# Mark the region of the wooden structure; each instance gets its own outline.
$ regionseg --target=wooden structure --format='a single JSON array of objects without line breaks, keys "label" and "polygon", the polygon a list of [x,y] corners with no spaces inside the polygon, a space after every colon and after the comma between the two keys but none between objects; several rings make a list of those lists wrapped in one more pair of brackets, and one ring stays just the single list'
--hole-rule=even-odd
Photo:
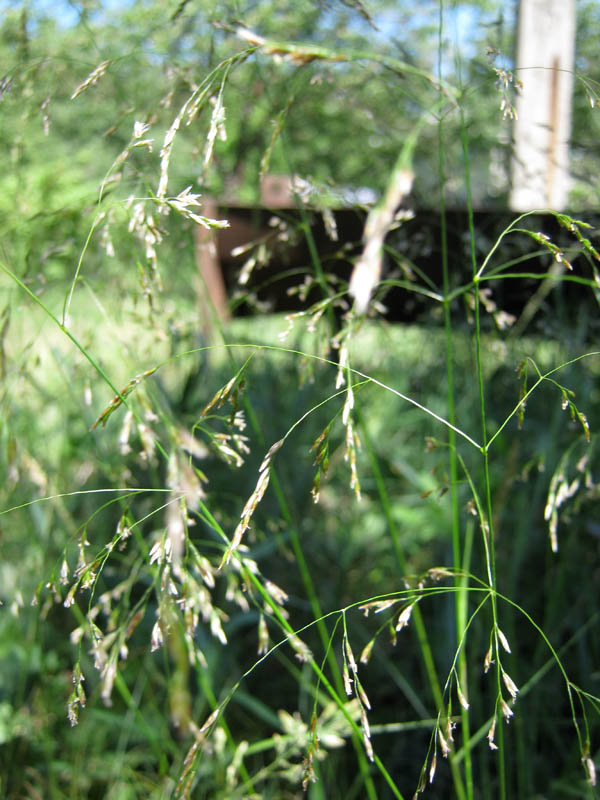
[{"label": "wooden structure", "polygon": [[264,209],[295,209],[295,199],[293,194],[291,177],[284,175],[266,175],[261,182],[261,198],[262,214],[258,209],[249,217],[244,212],[236,213],[236,209],[229,209],[225,215],[221,214],[216,199],[209,197],[203,198],[203,214],[210,218],[233,217],[233,222],[229,228],[219,230],[207,229],[198,226],[195,231],[195,251],[200,283],[198,294],[200,299],[201,312],[206,334],[212,329],[212,321],[215,317],[223,321],[230,317],[227,293],[222,267],[224,262],[230,261],[239,262],[234,253],[254,241],[267,237],[269,233]]},{"label": "wooden structure", "polygon": [[[314,275],[315,270],[305,234],[304,220],[308,219],[312,238],[324,270],[348,282],[363,245],[362,239],[366,215],[362,210],[349,208],[332,211],[339,239],[332,239],[320,211],[308,209],[304,217],[294,207],[275,210],[258,207],[213,206],[212,217],[228,219],[231,227],[210,232],[210,248],[206,248],[206,231],[197,228],[198,267],[212,306],[222,317],[257,314],[257,305],[243,301],[247,292],[258,302],[260,311],[291,312],[302,310],[323,297],[317,284],[302,298],[296,290],[306,275]],[[537,251],[526,267],[532,276],[517,280],[490,281],[485,287],[491,291],[488,302],[516,317],[515,331],[535,329],[538,309],[550,306],[560,312],[561,318],[581,319],[584,313],[595,318],[597,306],[591,292],[582,297],[578,284],[569,283],[559,286],[552,280],[540,283],[532,273],[546,274],[555,262],[554,258],[525,234],[514,234],[505,238],[489,267],[521,258],[525,253]],[[386,256],[382,278],[396,278],[402,283],[410,283],[414,266],[438,286],[442,285],[442,236],[439,213],[431,210],[421,210],[386,237],[386,243],[398,256]],[[468,211],[448,210],[446,221],[449,265],[452,287],[469,284],[471,277],[471,257],[469,239],[464,235],[469,226]],[[397,285],[387,293],[383,302],[389,322],[424,323],[441,309],[439,304],[420,294]],[[474,217],[479,264],[485,258],[491,245],[514,218],[514,212],[476,211]],[[526,227],[533,231],[542,231],[561,248],[570,262],[574,262],[582,247],[552,214],[538,214],[529,218]],[[246,282],[239,283],[244,266],[266,242],[266,258],[255,265]],[[289,226],[290,237],[278,240],[279,223]],[[584,214],[583,218],[600,229],[600,216]],[[203,319],[202,325],[210,333],[214,312]],[[590,239],[599,247],[597,234],[589,230]],[[235,299],[232,312],[228,311],[227,297]],[[582,258],[578,263],[584,273],[589,269]],[[491,315],[485,314],[485,324],[493,325]]]},{"label": "wooden structure", "polygon": [[[200,303],[201,316],[205,334],[210,332],[213,317],[223,320],[229,319],[229,311],[227,293],[223,277],[218,247],[217,235],[215,229],[207,229],[197,225],[195,229],[195,254],[199,277],[198,295]],[[212,198],[203,198],[203,214],[208,217],[214,219],[218,217],[219,213],[216,201]]]},{"label": "wooden structure", "polygon": [[512,187],[509,203],[511,209],[518,211],[547,208],[558,210],[564,209],[568,202],[569,182],[569,145],[575,45],[575,0],[520,0],[519,7],[516,74],[523,86],[516,103],[517,116],[513,126],[514,142],[512,165]]}]

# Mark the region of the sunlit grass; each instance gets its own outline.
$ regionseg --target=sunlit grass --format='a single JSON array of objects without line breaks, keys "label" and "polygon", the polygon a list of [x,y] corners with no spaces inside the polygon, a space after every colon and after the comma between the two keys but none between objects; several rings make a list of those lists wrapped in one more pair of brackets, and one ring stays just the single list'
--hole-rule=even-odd
[{"label": "sunlit grass", "polygon": [[[20,228],[11,217],[1,249],[0,533],[2,542],[0,644],[0,793],[9,798],[292,798],[307,792],[310,800],[431,796],[474,798],[594,796],[599,724],[597,570],[598,380],[600,361],[583,318],[573,331],[557,316],[543,333],[511,336],[511,317],[495,305],[493,288],[519,260],[502,263],[502,246],[516,230],[544,264],[557,263],[584,292],[597,292],[599,255],[586,225],[565,215],[554,215],[581,254],[568,265],[563,251],[521,214],[482,249],[472,219],[464,234],[474,258],[463,276],[450,275],[445,227],[446,144],[462,147],[461,183],[470,213],[470,98],[446,79],[382,54],[274,40],[238,26],[218,31],[246,44],[195,79],[173,72],[174,97],[156,99],[161,124],[127,119],[98,195],[77,211],[75,225],[60,211],[55,230],[88,231],[75,243],[36,242],[37,211],[28,208]],[[318,204],[321,190],[309,180],[296,182],[297,236],[305,240],[310,258],[297,293],[309,299],[303,312],[220,321],[202,302],[189,225],[221,226],[202,214],[202,195],[172,183],[184,170],[177,138],[188,122],[201,119],[200,160],[207,170],[227,132],[228,82],[252,59],[288,73],[308,66],[385,69],[385,82],[406,81],[419,101],[380,202],[370,209],[349,280],[327,275],[308,224],[307,205]],[[441,282],[394,257],[382,285],[383,242],[390,229],[406,220],[395,208],[410,192],[418,149],[434,129],[438,137]],[[391,325],[380,314],[391,286],[427,299],[429,312],[417,325]],[[275,149],[290,176],[297,172],[285,132],[287,107],[278,113],[262,167]],[[101,61],[82,78],[80,100],[111,75],[112,62]],[[280,248],[291,241],[288,228],[273,226]],[[443,65],[443,9],[440,5],[438,62]]]}]

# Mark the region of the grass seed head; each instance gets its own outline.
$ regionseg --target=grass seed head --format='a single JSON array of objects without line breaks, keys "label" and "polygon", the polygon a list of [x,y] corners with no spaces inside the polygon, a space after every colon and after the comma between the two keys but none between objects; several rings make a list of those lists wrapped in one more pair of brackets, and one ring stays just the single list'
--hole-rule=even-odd
[{"label": "grass seed head", "polygon": [[508,674],[503,669],[502,674],[503,681],[512,698],[515,699],[519,691],[518,687],[515,684]]},{"label": "grass seed head", "polygon": [[494,717],[488,731],[487,737],[490,749],[493,750],[497,750],[498,748],[494,741],[495,737],[496,723],[496,717]]},{"label": "grass seed head", "polygon": [[595,764],[592,758],[587,755],[583,760],[584,767],[587,775],[587,780],[590,786],[595,787],[597,782],[596,773],[596,769]]},{"label": "grass seed head", "polygon": [[367,644],[362,651],[359,659],[360,663],[366,664],[369,662],[371,655],[375,642],[375,638],[372,638]]},{"label": "grass seed head", "polygon": [[438,727],[438,738],[439,742],[442,752],[443,757],[446,758],[450,752],[450,748],[444,736],[440,727]]},{"label": "grass seed head", "polygon": [[352,680],[350,677],[348,668],[347,663],[344,663],[343,668],[343,678],[344,686],[347,696],[351,697],[353,693],[352,684]]},{"label": "grass seed head", "polygon": [[432,784],[434,780],[437,764],[437,753],[434,752],[429,771],[429,783]]},{"label": "grass seed head", "polygon": [[497,631],[498,637],[503,647],[507,653],[511,653],[511,650],[507,639],[503,632],[498,628],[497,627]]},{"label": "grass seed head", "polygon": [[501,709],[503,716],[508,723],[514,715],[514,713],[508,704],[502,699],[500,701]]},{"label": "grass seed head", "polygon": [[469,710],[470,706],[467,699],[463,693],[459,684],[457,683],[456,687],[457,693],[458,698],[461,705],[464,710]]},{"label": "grass seed head", "polygon": [[406,606],[400,614],[398,618],[395,630],[398,632],[402,630],[403,628],[408,626],[412,614],[413,608],[415,603],[413,602]]},{"label": "grass seed head", "polygon": [[71,96],[71,100],[76,98],[88,88],[97,84],[100,79],[102,78],[111,62],[109,60],[105,60],[98,65],[74,91]]}]

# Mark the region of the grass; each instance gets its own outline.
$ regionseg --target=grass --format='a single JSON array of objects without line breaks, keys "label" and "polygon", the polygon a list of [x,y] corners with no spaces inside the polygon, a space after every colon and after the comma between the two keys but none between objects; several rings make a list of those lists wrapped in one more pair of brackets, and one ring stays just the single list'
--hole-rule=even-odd
[{"label": "grass", "polygon": [[[485,288],[513,273],[514,255],[503,262],[503,243],[518,235],[541,253],[543,278],[551,260],[565,264],[559,246],[528,226],[528,214],[513,220],[481,259],[470,199],[468,124],[456,89],[444,88],[425,114],[438,115],[442,286],[417,273],[415,289],[430,298],[435,313],[420,326],[388,326],[373,311],[384,297],[379,248],[406,187],[423,120],[400,154],[383,199],[370,212],[364,249],[349,287],[329,283],[304,220],[312,262],[306,270],[321,296],[293,320],[272,316],[214,324],[212,341],[199,341],[191,252],[179,250],[180,276],[175,284],[158,293],[155,214],[167,208],[199,223],[197,198],[186,191],[170,198],[165,191],[175,122],[162,148],[159,190],[140,199],[129,229],[147,248],[140,284],[118,265],[115,285],[85,267],[94,242],[95,221],[72,274],[37,288],[4,258],[2,467],[3,615],[0,621],[0,787],[5,797],[293,798],[412,797],[428,791],[457,798],[594,796],[600,709],[597,590],[597,413],[599,354],[585,343],[586,331],[558,327],[559,336],[511,336]],[[462,140],[472,262],[470,278],[449,274],[444,205],[446,113],[457,113]],[[596,291],[598,254],[585,226],[567,215],[555,216],[579,248],[573,271],[583,292]],[[269,56],[335,60],[331,51],[252,42]],[[238,62],[234,57],[215,70],[224,83]],[[392,272],[385,286],[412,287]],[[141,133],[122,151],[125,161]]]},{"label": "grass", "polygon": [[[446,585],[449,577],[422,590],[398,590],[398,557],[404,567],[402,574],[426,575],[431,566],[451,562],[450,543],[440,533],[451,525],[450,510],[447,505],[447,478],[443,448],[427,453],[424,444],[428,430],[439,438],[445,429],[439,422],[431,424],[423,413],[370,383],[355,394],[362,411],[359,432],[364,444],[358,456],[358,473],[361,478],[361,504],[352,502],[347,485],[347,466],[344,462],[344,439],[339,418],[343,398],[334,399],[316,410],[291,433],[275,462],[283,500],[268,493],[257,510],[250,553],[261,565],[261,572],[287,590],[295,616],[314,621],[303,636],[314,653],[319,648],[323,659],[328,643],[336,622],[339,630],[341,609],[345,608],[346,635],[357,655],[379,630],[370,665],[359,668],[366,671],[365,688],[373,704],[372,721],[374,743],[384,751],[395,765],[393,741],[404,734],[410,737],[411,767],[414,776],[416,753],[425,748],[436,718],[420,673],[419,635],[408,651],[401,643],[411,634],[403,631],[397,634],[400,643],[394,647],[386,643],[379,623],[374,627],[357,612],[356,605],[382,595],[396,599],[422,597],[416,607],[424,612],[422,627],[432,643],[434,670],[448,670],[449,664],[442,654],[452,652],[451,620],[454,612],[446,599],[456,591]],[[98,734],[98,724],[110,731],[122,719],[127,721],[127,732],[122,738],[123,753],[116,763],[125,765],[132,741],[141,740],[145,760],[150,759],[154,771],[163,756],[152,755],[152,742],[157,740],[157,713],[162,727],[167,721],[161,708],[160,693],[169,694],[168,684],[181,685],[185,702],[193,704],[195,719],[208,698],[226,698],[250,664],[241,654],[256,647],[256,626],[261,618],[258,611],[239,609],[224,627],[231,643],[235,642],[234,653],[227,657],[231,645],[225,648],[201,636],[202,649],[209,664],[208,674],[218,678],[216,687],[200,684],[192,700],[185,683],[197,684],[199,677],[178,661],[170,647],[164,680],[160,678],[161,668],[156,654],[143,656],[145,637],[148,642],[155,601],[151,601],[141,628],[145,633],[132,656],[145,662],[143,686],[136,680],[127,690],[129,669],[127,663],[123,663],[124,685],[116,684],[115,710],[103,713],[101,699],[95,700],[101,689],[97,684],[88,703],[94,709],[98,701],[99,722],[94,711],[92,721],[87,722],[88,709],[82,711],[82,723],[91,724],[89,746],[85,734],[77,738],[78,747],[97,749],[104,765],[105,746]],[[268,449],[263,431],[268,430],[274,440],[286,434],[286,420],[300,418],[303,410],[320,405],[322,384],[333,380],[336,368],[317,362],[315,379],[298,386],[305,368],[302,358],[281,350],[281,345],[269,345],[285,327],[284,319],[273,318],[262,325],[260,341],[256,339],[254,321],[235,320],[226,333],[230,339],[239,342],[250,339],[256,344],[277,347],[275,351],[250,349],[254,355],[246,371],[248,386],[246,391],[256,419],[251,448],[261,453]],[[307,667],[294,666],[293,656],[278,647],[265,662],[256,666],[232,696],[225,717],[231,715],[237,740],[249,737],[253,771],[274,750],[267,745],[275,732],[280,736],[285,727],[275,712],[279,707],[291,714],[298,708],[310,715],[329,706],[321,688],[315,698],[315,683],[306,672]],[[418,396],[421,403],[436,413],[443,413],[443,398],[439,396],[438,366],[444,343],[443,334],[419,326],[399,328],[366,323],[354,349],[352,362],[358,370],[369,368],[371,377],[404,393]],[[64,449],[70,440],[61,433],[75,413],[81,414],[81,392],[73,392],[73,377],[78,365],[71,362],[66,368],[71,392],[65,392],[65,377],[58,371],[44,370],[49,383],[36,385],[40,400],[36,411],[35,392],[28,392],[31,403],[28,412],[38,428],[29,430],[32,450],[37,440],[45,442],[43,474],[54,475],[66,462],[72,476],[91,456],[82,448],[66,459]],[[163,406],[163,414],[174,414],[182,385],[192,377],[198,398],[188,395],[180,420],[197,421],[199,412],[210,398],[207,383],[199,375],[211,374],[213,387],[225,382],[232,369],[223,348],[218,347],[210,354],[210,361],[190,369],[189,363],[197,360],[198,354],[176,359],[141,386],[154,410]],[[52,537],[46,534],[48,551],[53,553],[55,580],[65,540],[71,538],[71,551],[82,533],[59,533],[55,521],[57,516],[65,518],[63,524],[92,515],[85,528],[88,539],[100,553],[104,552],[106,522],[113,520],[109,527],[115,526],[124,503],[114,503],[114,492],[108,492],[100,504],[92,494],[35,504],[29,511],[37,510],[39,530],[52,529]],[[518,381],[514,369],[525,353],[531,353],[541,371],[546,371],[566,359],[564,344],[525,339],[499,350],[496,337],[489,336],[482,339],[483,362],[487,365],[485,378],[498,388],[497,400],[490,409],[490,418],[498,421],[507,396],[518,400]],[[547,534],[542,525],[544,488],[534,489],[538,497],[538,532],[533,542],[527,525],[521,524],[516,541],[509,547],[500,539],[497,544],[498,559],[512,586],[511,599],[524,605],[533,604],[541,615],[546,610],[551,622],[560,614],[560,605],[543,597],[534,598],[527,580],[527,560],[537,557],[531,554],[547,548]],[[251,495],[257,467],[256,461],[237,471],[236,485],[232,492],[230,476],[212,456],[206,456],[197,464],[210,478],[211,506],[218,509],[218,521],[212,522],[213,530],[234,525],[241,497]],[[453,339],[457,379],[457,419],[470,419],[476,398],[471,381],[465,378],[472,373],[473,354],[469,335],[457,333]],[[330,470],[323,479],[319,506],[314,506],[309,498],[314,473],[309,452],[312,443],[332,413],[327,407],[337,405],[338,430],[332,429],[329,450]],[[532,476],[519,492],[514,490],[515,453],[508,464],[502,465],[493,479],[504,499],[495,512],[511,530],[517,511],[510,508],[513,496],[526,498],[531,484],[547,486],[547,478],[534,467]],[[146,491],[139,498],[129,497],[127,514],[133,518],[156,517],[164,503],[160,494],[154,502]],[[54,336],[38,337],[29,358],[46,360],[54,352],[56,364],[69,359],[65,353],[58,359],[61,335],[57,327]],[[125,411],[121,408],[97,435],[105,453],[116,449],[119,426]],[[521,449],[520,461],[527,463],[530,448],[539,446],[541,435],[530,421],[534,414],[532,397],[526,419],[532,430],[518,434]],[[335,785],[342,762],[334,749],[327,761],[317,766],[325,787]],[[222,551],[212,535],[205,522],[191,541],[206,553]],[[105,580],[105,588],[112,586],[131,569],[132,560],[118,555]],[[282,792],[278,758],[273,762],[263,762],[271,791]],[[523,621],[506,612],[510,621],[503,624],[509,641],[521,640]],[[534,660],[548,682],[555,670],[549,671],[548,653],[538,647]],[[65,402],[55,407],[53,418],[41,413],[44,398],[62,396]],[[141,480],[152,471],[137,465],[137,479],[128,485],[150,486],[154,482]],[[486,647],[483,631],[472,632],[482,662]],[[249,347],[231,347],[232,356],[239,365],[244,363]],[[101,461],[96,470],[111,473],[122,459],[113,457],[114,465],[109,459]],[[168,739],[175,763],[182,758],[181,747],[169,732]],[[544,455],[548,471],[556,457],[552,452],[559,436],[555,443],[551,437]],[[87,770],[79,791],[89,792],[97,779]],[[338,730],[346,736],[350,733],[349,722],[334,716]],[[340,609],[323,618],[324,634],[316,636],[315,621],[333,609]],[[151,336],[146,341],[140,330],[138,359],[146,346],[155,346]],[[223,779],[212,773],[209,778],[197,779],[202,783],[208,779],[213,792]],[[535,668],[527,675],[534,678],[531,687],[521,691],[520,703],[537,684]],[[582,368],[583,374],[589,373],[592,380],[595,373],[594,359],[589,359]],[[311,749],[308,730],[301,741],[305,743],[291,760],[301,757],[305,747]],[[133,768],[127,783],[135,784],[143,767],[139,764]],[[401,353],[401,372],[387,356],[389,352]],[[289,345],[301,351],[308,351],[306,337]],[[483,713],[483,698],[477,701],[471,688],[469,698],[472,707],[479,703],[479,714]],[[385,698],[387,693],[398,698],[390,715]],[[106,331],[99,325],[94,326],[99,341],[106,342]],[[465,535],[473,540],[473,523],[469,523],[467,514]],[[555,418],[565,417],[559,402],[555,402]],[[91,687],[94,683],[90,664],[84,672]],[[279,674],[277,694],[268,676]],[[61,773],[59,784],[66,780],[73,787],[77,781]],[[149,548],[141,539],[138,545],[145,559]],[[460,491],[464,502],[466,479],[461,475]],[[501,436],[497,441],[503,452],[510,447]],[[394,781],[406,769],[394,766]],[[135,594],[149,587],[147,580],[143,580]],[[537,708],[541,727],[545,718],[544,710]],[[84,510],[91,509],[108,504],[102,513]],[[229,748],[225,739],[223,755],[227,763]],[[95,415],[97,408],[87,411],[89,423]],[[509,429],[518,435],[517,423],[514,419]],[[115,778],[108,778],[108,784],[117,792]],[[475,549],[471,556],[474,565],[480,561]],[[589,625],[593,626],[594,611],[589,608]],[[379,796],[384,789],[376,783],[374,793]],[[46,609],[55,625],[60,624],[53,613]],[[81,651],[82,665],[87,659],[85,647]],[[441,786],[446,779],[442,773],[436,779]],[[265,726],[262,740],[255,733]],[[273,420],[281,420],[283,424],[274,429]],[[339,566],[332,575],[330,566],[333,562]],[[331,646],[338,657],[339,651],[334,640]],[[79,384],[82,388],[86,377],[79,375]],[[475,584],[473,593],[481,592],[481,585]],[[272,631],[273,641],[279,641],[280,635]],[[38,674],[47,692],[46,678]],[[325,767],[330,759],[337,767]],[[476,600],[467,601],[471,611]],[[350,784],[339,791],[352,791]],[[117,383],[126,381],[122,372]],[[466,516],[461,503],[461,519]],[[398,663],[398,647],[403,656]],[[459,765],[464,757],[459,749]],[[585,639],[588,628],[579,635]],[[156,488],[167,487],[157,481]],[[572,656],[568,648],[564,659]],[[151,526],[143,535],[151,535]],[[471,670],[479,672],[471,661]],[[326,723],[322,735],[326,741]],[[56,660],[56,643],[52,640]],[[81,434],[91,440],[92,434]],[[302,563],[309,575],[303,574]],[[19,614],[32,614],[22,609]],[[142,568],[138,558],[136,569]],[[204,699],[196,695],[200,689]],[[91,308],[85,318],[90,320]]]}]

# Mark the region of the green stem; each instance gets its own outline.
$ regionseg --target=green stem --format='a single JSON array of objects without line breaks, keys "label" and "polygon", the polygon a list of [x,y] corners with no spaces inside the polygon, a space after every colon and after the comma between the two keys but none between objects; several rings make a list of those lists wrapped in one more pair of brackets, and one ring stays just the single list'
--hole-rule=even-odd
[{"label": "green stem", "polygon": [[[322,644],[325,650],[328,663],[333,675],[338,695],[343,696],[344,692],[342,675],[335,654],[330,646],[330,637],[306,559],[301,545],[299,536],[275,467],[271,465],[271,481],[282,516],[286,523],[299,572],[315,619]],[[368,797],[372,800],[377,800],[377,791],[369,771],[369,767],[361,740],[359,728],[352,738],[357,757],[360,771],[364,781]],[[266,447],[266,441],[254,409],[248,397],[244,395],[244,406],[251,426],[263,447]],[[232,366],[236,367],[232,352],[228,344],[223,324],[213,307],[213,320],[224,343]]]},{"label": "green stem", "polygon": [[[470,173],[470,165],[467,128],[462,107],[460,107],[461,139],[464,161],[470,245],[474,288],[476,361],[477,380],[479,399],[482,442],[483,473],[485,490],[485,515],[483,529],[484,544],[490,583],[494,638],[496,643],[496,676],[498,697],[502,697],[502,676],[497,636],[498,622],[496,591],[496,573],[490,474],[483,367],[482,360],[482,342],[480,322],[479,276],[483,269],[477,270],[475,239]],[[499,724],[497,730],[499,793],[501,800],[506,800],[505,756],[502,715],[499,715]]]},{"label": "green stem", "polygon": [[[306,559],[300,541],[297,528],[288,505],[275,467],[271,465],[271,479],[281,514],[287,525],[291,544],[303,584],[309,600],[323,648],[326,652],[327,661],[333,675],[336,689],[339,695],[343,696],[344,692],[343,681],[339,665],[334,652],[330,645],[330,633],[324,620],[322,611]],[[370,775],[366,756],[360,739],[354,736],[353,741],[368,797],[372,800],[377,800],[376,788]],[[262,446],[267,447],[260,424],[249,399],[245,397],[244,404],[250,423]]]},{"label": "green stem", "polygon": [[[390,500],[374,449],[368,433],[367,427],[360,412],[356,409],[356,415],[360,428],[362,441],[368,456],[381,503],[390,533],[397,562],[402,575],[407,575],[409,571],[404,551],[400,543],[400,537],[393,517]],[[423,659],[424,666],[436,708],[441,710],[444,704],[443,695],[425,625],[420,607],[416,602],[413,607],[411,619]],[[455,786],[457,797],[465,797],[459,767],[454,753],[450,753],[450,766]]]},{"label": "green stem", "polygon": [[[336,704],[350,724],[354,733],[358,740],[362,739],[362,733],[359,727],[350,716],[340,695],[328,679],[313,657],[309,662],[311,667]],[[247,579],[251,581],[270,607],[281,628],[288,634],[295,633],[257,577],[248,570],[244,570]],[[373,760],[397,800],[403,800],[402,795],[378,756],[374,754]],[[377,794],[373,786],[374,796],[377,799]]]},{"label": "green stem", "polygon": [[[445,143],[444,138],[443,119],[441,116],[438,122],[438,164],[440,184],[440,213],[443,301],[448,420],[452,427],[448,428],[450,488],[453,564],[458,573],[467,566],[462,563],[461,552],[458,488],[458,475],[456,450],[454,356],[451,308],[449,298],[450,290],[446,210],[445,199],[446,169],[444,154]],[[454,580],[458,590],[455,596],[455,619],[457,644],[463,640],[467,618],[468,604],[468,587],[465,580],[457,575]],[[462,737],[465,744],[465,772],[466,798],[472,800],[474,792],[473,784],[472,763],[468,745],[470,737],[470,726],[468,710],[461,705],[461,719]],[[440,0],[438,33],[439,31],[438,58],[440,83],[442,78],[444,18],[444,0]],[[461,646],[458,658],[458,670],[461,686],[467,686],[467,668],[465,648]],[[455,761],[455,770],[459,768]]]},{"label": "green stem", "polygon": [[102,215],[99,213],[91,226],[82,250],[80,254],[74,276],[71,283],[68,293],[63,304],[62,319],[61,327],[65,327],[76,284],[78,280],[85,255],[92,237],[97,226],[102,219]]},{"label": "green stem", "polygon": [[127,405],[126,401],[97,362],[90,356],[88,352],[70,332],[66,327],[30,289],[26,284],[7,267],[4,263],[0,262],[0,268],[39,306],[44,310],[44,311],[71,341],[103,379],[119,398]]},{"label": "green stem", "polygon": [[[247,582],[252,584],[272,612],[272,617],[286,635],[297,635],[277,604],[263,585],[259,577],[245,567],[241,559],[239,563],[241,572]],[[328,679],[312,655],[308,661],[311,668],[345,717],[352,730],[357,743],[362,740],[362,731],[347,710],[345,700]],[[378,756],[374,752],[373,761],[397,800],[403,800],[403,797],[389,773]],[[249,675],[269,654],[267,653],[250,668],[234,686],[219,707],[221,713],[243,679]],[[206,510],[207,519],[221,538],[227,538],[225,533],[216,519]],[[373,796],[377,799],[377,793],[373,785]],[[216,716],[212,723],[216,722]]]}]

